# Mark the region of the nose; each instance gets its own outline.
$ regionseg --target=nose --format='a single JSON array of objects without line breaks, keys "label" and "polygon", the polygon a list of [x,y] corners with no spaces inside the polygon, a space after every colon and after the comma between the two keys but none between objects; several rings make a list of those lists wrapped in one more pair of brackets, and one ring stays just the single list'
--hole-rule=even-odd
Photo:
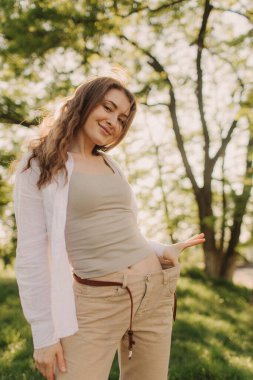
[{"label": "nose", "polygon": [[118,124],[117,116],[110,115],[110,116],[106,121],[107,125],[110,129],[111,132],[112,130],[117,128]]}]

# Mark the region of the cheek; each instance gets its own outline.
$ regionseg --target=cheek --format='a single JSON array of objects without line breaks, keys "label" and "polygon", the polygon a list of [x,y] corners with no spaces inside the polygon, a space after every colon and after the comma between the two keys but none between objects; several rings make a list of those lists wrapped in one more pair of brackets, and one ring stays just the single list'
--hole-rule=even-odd
[{"label": "cheek", "polygon": [[118,131],[118,132],[115,136],[115,140],[118,141],[121,137],[123,133],[121,132],[123,131]]},{"label": "cheek", "polygon": [[93,119],[105,119],[108,115],[108,114],[104,108],[105,107],[99,106],[95,111],[93,115]]}]

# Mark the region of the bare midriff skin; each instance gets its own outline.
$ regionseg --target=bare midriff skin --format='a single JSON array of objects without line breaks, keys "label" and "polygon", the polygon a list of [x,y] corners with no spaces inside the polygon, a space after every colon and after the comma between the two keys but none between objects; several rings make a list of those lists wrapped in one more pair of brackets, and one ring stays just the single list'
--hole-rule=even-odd
[{"label": "bare midriff skin", "polygon": [[143,274],[150,273],[158,272],[162,271],[162,267],[158,258],[156,254],[154,253],[153,255],[149,255],[148,257],[133,265],[128,267],[125,271],[127,272],[125,273],[139,273]]},{"label": "bare midriff skin", "polygon": [[[103,174],[113,175],[112,169],[104,160],[102,156],[95,156],[91,158],[84,160],[79,154],[71,152],[72,156],[74,160],[74,171],[93,174],[99,175],[100,174],[105,175]],[[158,257],[155,253],[148,256],[144,259],[139,262],[132,265],[127,268],[120,270],[120,272],[127,273],[137,273],[142,274],[153,273],[162,271],[162,267]],[[100,279],[104,277],[102,276],[98,277],[91,278],[94,279]]]}]

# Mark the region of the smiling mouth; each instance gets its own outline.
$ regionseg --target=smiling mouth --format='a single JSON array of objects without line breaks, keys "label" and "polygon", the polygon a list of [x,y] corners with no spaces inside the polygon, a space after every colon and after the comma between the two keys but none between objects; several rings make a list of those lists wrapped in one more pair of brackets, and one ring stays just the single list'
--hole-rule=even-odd
[{"label": "smiling mouth", "polygon": [[108,135],[111,135],[111,133],[104,127],[98,123],[98,124],[100,127],[101,128],[102,128],[104,132]]}]

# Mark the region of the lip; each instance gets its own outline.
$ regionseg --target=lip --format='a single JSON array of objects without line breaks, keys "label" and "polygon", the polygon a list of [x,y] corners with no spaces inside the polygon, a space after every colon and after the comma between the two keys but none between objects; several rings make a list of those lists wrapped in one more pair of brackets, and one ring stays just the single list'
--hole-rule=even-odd
[{"label": "lip", "polygon": [[107,135],[111,135],[111,134],[107,128],[101,125],[100,124],[100,123],[97,124],[105,131]]}]

